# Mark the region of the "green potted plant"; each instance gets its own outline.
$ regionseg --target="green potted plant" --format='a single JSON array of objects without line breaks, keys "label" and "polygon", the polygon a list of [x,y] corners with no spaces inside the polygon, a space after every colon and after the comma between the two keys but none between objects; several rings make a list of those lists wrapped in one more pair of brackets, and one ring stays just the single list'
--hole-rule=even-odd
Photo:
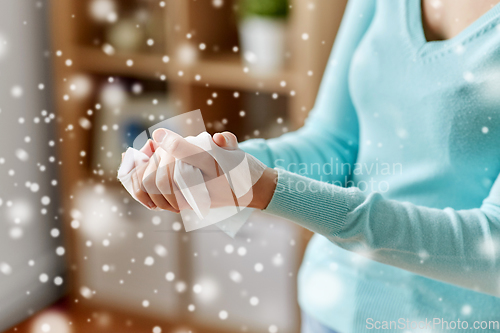
[{"label": "green potted plant", "polygon": [[244,62],[250,68],[251,72],[261,75],[282,69],[284,65],[285,54],[286,28],[286,23],[289,11],[289,0],[239,0],[239,7],[240,20],[239,24],[240,42]]}]

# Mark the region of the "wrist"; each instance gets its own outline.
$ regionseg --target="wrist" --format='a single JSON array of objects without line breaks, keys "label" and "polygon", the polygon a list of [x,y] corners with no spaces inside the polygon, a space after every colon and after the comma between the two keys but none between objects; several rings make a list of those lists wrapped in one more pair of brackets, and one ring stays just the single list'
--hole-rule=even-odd
[{"label": "wrist", "polygon": [[275,169],[267,168],[264,172],[261,177],[253,187],[253,195],[252,200],[249,207],[258,209],[263,210],[268,206],[273,196],[275,191],[278,178],[278,173]]}]

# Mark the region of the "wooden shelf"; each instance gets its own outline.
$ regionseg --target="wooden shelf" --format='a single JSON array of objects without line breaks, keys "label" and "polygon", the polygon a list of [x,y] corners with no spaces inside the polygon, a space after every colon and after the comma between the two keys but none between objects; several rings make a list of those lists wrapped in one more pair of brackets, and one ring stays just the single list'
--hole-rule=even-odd
[{"label": "wooden shelf", "polygon": [[[289,94],[294,88],[296,80],[295,73],[289,70],[278,71],[267,75],[257,75],[251,72],[245,72],[245,68],[238,54],[227,54],[200,60],[193,65],[188,66],[173,62],[165,63],[162,55],[149,54],[124,54],[108,55],[98,48],[83,46],[78,46],[73,53],[75,58],[74,65],[78,70],[103,75],[116,75],[160,80],[160,75],[167,75],[167,80],[202,85],[209,84],[217,87],[270,93]],[[128,59],[133,61],[132,66],[127,65]],[[184,72],[182,76],[178,76],[180,71]],[[201,80],[195,79],[199,75]]]},{"label": "wooden shelf", "polygon": [[[90,72],[105,75],[111,75],[128,76],[149,79],[160,79],[160,75],[167,74],[161,70],[166,67],[162,59],[163,55],[151,54],[123,54],[107,55],[100,49],[96,47],[76,46],[73,52],[75,58],[74,65],[78,70],[85,72]],[[128,59],[133,61],[132,66],[127,65]]]},{"label": "wooden shelf", "polygon": [[[208,83],[215,86],[226,88],[273,93],[287,94],[294,89],[295,83],[295,73],[289,70],[284,70],[271,73],[268,75],[257,75],[251,72],[245,72],[242,62],[239,54],[226,54],[215,57],[201,60],[190,69],[193,75],[201,75],[200,81],[193,80],[193,83],[203,84]],[[283,81],[286,85],[281,85]]]}]

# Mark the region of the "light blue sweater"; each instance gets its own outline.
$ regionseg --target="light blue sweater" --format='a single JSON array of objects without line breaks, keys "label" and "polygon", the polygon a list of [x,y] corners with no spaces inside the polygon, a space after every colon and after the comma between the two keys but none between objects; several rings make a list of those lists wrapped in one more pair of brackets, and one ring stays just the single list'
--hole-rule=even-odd
[{"label": "light blue sweater", "polygon": [[[276,191],[266,211],[291,220],[317,233],[309,244],[299,277],[299,301],[303,310],[327,326],[344,333],[372,332],[376,321],[432,321],[436,318],[447,321],[466,321],[470,329],[476,321],[500,321],[500,145],[500,5],[496,6],[451,40],[427,42],[423,33],[420,0],[350,0],[315,105],[304,127],[297,131],[272,140],[251,140],[242,144],[242,148],[270,166],[280,168]],[[440,332],[445,323],[434,326],[433,332]],[[400,328],[383,332],[404,332]]]}]

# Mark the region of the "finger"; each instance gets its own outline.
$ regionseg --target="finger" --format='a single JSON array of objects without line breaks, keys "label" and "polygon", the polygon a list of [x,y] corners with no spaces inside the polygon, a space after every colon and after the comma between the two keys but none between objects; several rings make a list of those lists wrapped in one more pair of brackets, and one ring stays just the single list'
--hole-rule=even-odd
[{"label": "finger", "polygon": [[155,184],[159,191],[167,202],[176,210],[179,210],[178,197],[175,192],[176,192],[175,184],[173,178],[175,167],[175,158],[171,155],[167,153],[164,149],[158,148],[157,152],[160,157],[160,160],[155,179]]},{"label": "finger", "polygon": [[217,174],[217,164],[210,154],[201,148],[195,145],[190,143],[185,139],[179,135],[171,131],[164,129],[157,129],[153,134],[154,139],[167,153],[180,160],[202,170],[205,175],[212,177]]},{"label": "finger", "polygon": [[144,172],[142,180],[143,185],[150,198],[157,207],[161,209],[170,211],[178,213],[179,211],[172,206],[165,198],[157,187],[156,184],[156,176],[158,168],[158,163],[162,158],[156,154],[152,156],[157,158],[151,158]]},{"label": "finger", "polygon": [[221,133],[217,133],[213,135],[213,139],[214,143],[218,146],[222,148],[227,148],[229,143],[228,142],[224,135]]},{"label": "finger", "polygon": [[161,156],[159,165],[156,176],[156,185],[157,187],[165,198],[172,206],[175,210],[176,208],[179,212],[185,209],[192,209],[188,203],[174,180],[175,165],[176,161],[175,158],[167,153],[160,147],[157,152]]},{"label": "finger", "polygon": [[134,151],[133,156],[133,161],[132,165],[129,166],[131,171],[132,167],[133,168],[143,164],[143,163],[148,162],[149,158],[153,155],[158,145],[153,141],[152,140],[148,140],[145,144],[140,150],[136,150],[132,148],[127,149],[127,151],[123,153],[122,152],[121,158],[123,164],[124,160],[124,159],[130,149]]},{"label": "finger", "polygon": [[136,165],[141,164],[142,160],[146,161],[150,159],[146,155],[132,148],[128,148],[124,154],[122,154],[122,161],[119,168],[118,173],[118,177],[119,179],[124,177],[135,169]]},{"label": "finger", "polygon": [[178,188],[176,184],[174,183],[173,187],[176,200],[177,200],[178,210],[181,211],[187,209],[192,209],[188,202],[186,200],[181,192]]},{"label": "finger", "polygon": [[[132,151],[132,155],[134,163],[134,168],[137,168],[145,165],[149,162],[150,156],[146,154],[149,153],[146,148],[145,150],[143,146],[144,151],[140,150],[141,151],[131,148],[128,149]],[[144,171],[143,168],[142,171]]]},{"label": "finger", "polygon": [[222,133],[217,133],[213,136],[213,140],[219,147],[224,148],[229,150],[233,150],[238,148],[238,142],[236,137],[233,133],[229,132],[224,132]]},{"label": "finger", "polygon": [[[137,168],[132,172],[131,176],[133,193],[135,198],[144,205],[149,208],[152,209],[156,208],[156,206],[153,202],[149,196],[144,190],[140,180],[142,179],[142,173],[138,172],[140,168]],[[141,168],[145,169],[144,165]]]},{"label": "finger", "polygon": [[152,157],[158,146],[153,140],[148,139],[142,148],[139,149],[139,152],[140,151],[149,157]]}]

